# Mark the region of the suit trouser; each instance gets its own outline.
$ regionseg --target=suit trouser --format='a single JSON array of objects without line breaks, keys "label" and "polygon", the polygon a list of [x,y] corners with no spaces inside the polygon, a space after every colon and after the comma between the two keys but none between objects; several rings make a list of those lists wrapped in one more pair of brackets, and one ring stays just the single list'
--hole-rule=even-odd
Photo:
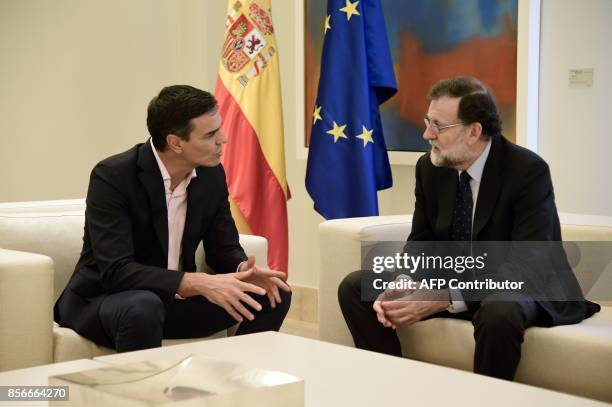
[{"label": "suit trouser", "polygon": [[[128,290],[107,296],[101,304],[99,315],[102,326],[118,352],[131,351],[161,346],[162,339],[179,339],[205,337],[230,327],[238,323],[224,309],[208,301],[205,297],[195,296],[182,300],[175,299],[172,303],[166,304],[153,292],[145,290]],[[257,311],[245,304],[255,317],[251,322],[245,318],[235,334],[239,335],[267,331],[278,331],[288,311],[292,294],[279,290],[282,302],[272,309],[266,296],[250,294],[262,307],[262,311]]]},{"label": "suit trouser", "polygon": [[[503,379],[513,380],[521,357],[521,347],[526,328],[543,323],[545,318],[544,313],[540,306],[528,297],[519,298],[515,296],[516,301],[501,301],[497,298],[487,298],[481,302],[477,310],[454,314],[445,311],[433,315],[429,318],[446,317],[471,320],[474,327],[475,348],[474,361],[474,372]],[[341,283],[338,290],[338,298],[343,315],[355,343],[356,347],[396,356],[402,356],[402,349],[395,330],[383,326],[377,319],[372,302],[361,300],[361,280],[363,272],[357,271],[348,275]]]}]

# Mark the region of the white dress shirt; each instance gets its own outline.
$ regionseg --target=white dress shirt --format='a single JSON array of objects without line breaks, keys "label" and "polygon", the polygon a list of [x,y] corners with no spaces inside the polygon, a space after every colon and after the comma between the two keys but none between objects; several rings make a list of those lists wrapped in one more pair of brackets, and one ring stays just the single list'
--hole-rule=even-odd
[{"label": "white dress shirt", "polygon": [[[472,220],[472,231],[478,195],[484,169],[485,164],[489,154],[492,141],[490,138],[484,150],[474,163],[467,169],[467,171],[471,178],[469,182],[472,194],[473,203]],[[449,289],[452,307],[450,310],[451,313],[457,313],[466,311],[468,309],[459,289]],[[463,171],[458,171],[458,176],[459,178]]]}]

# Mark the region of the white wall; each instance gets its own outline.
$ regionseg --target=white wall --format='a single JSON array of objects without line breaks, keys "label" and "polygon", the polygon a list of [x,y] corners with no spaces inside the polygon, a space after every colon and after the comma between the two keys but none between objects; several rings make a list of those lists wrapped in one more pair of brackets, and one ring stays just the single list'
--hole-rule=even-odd
[{"label": "white wall", "polygon": [[173,2],[162,0],[87,0],[6,0],[0,2],[0,170],[2,174],[0,201],[36,200],[84,197],[90,170],[97,161],[113,153],[119,152],[144,139],[147,133],[145,123],[147,103],[162,86],[178,80],[178,11]]},{"label": "white wall", "polygon": [[[610,160],[612,149],[612,47],[612,0],[543,0],[541,12],[541,31],[539,152],[551,166],[558,210],[564,212],[612,217],[612,182]],[[569,88],[568,83],[568,71],[575,68],[594,68],[594,84],[592,88]]]}]

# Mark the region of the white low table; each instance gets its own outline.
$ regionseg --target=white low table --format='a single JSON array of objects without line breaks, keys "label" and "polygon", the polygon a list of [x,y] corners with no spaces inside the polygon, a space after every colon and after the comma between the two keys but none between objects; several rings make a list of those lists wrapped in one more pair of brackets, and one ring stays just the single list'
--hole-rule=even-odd
[{"label": "white low table", "polygon": [[502,406],[610,406],[609,404],[517,383],[495,379],[458,370],[333,344],[275,332],[257,334],[191,343],[94,358],[99,362],[118,364],[164,358],[182,358],[192,354],[199,354],[252,366],[281,371],[303,378],[305,382],[305,405],[314,407],[333,406],[402,406],[415,405],[448,407],[481,405]]}]

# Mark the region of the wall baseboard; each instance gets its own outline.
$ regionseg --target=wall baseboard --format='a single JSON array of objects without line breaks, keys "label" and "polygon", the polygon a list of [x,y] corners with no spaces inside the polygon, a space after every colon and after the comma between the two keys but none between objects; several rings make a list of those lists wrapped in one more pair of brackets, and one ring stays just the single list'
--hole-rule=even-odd
[{"label": "wall baseboard", "polygon": [[291,306],[287,315],[287,318],[300,321],[314,323],[318,323],[318,291],[316,288],[299,286],[292,285],[292,301]]}]

